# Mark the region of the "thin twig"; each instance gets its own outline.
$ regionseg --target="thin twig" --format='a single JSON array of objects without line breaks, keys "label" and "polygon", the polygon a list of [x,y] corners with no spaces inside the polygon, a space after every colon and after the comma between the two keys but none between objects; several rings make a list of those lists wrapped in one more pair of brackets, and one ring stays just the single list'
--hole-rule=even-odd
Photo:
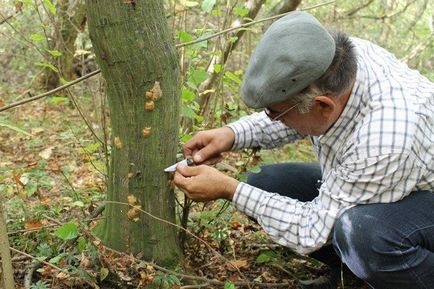
[{"label": "thin twig", "polygon": [[[37,262],[39,262],[56,270],[62,272],[66,274],[66,276],[72,276],[68,271],[57,266],[48,262],[41,260],[25,252],[19,250],[12,247],[9,247],[11,251],[13,251],[19,254],[26,256],[31,259]],[[97,285],[87,280],[85,279],[87,278],[82,278],[83,281],[90,286],[95,289],[99,288]]]},{"label": "thin twig", "polygon": [[[53,224],[42,226],[37,228],[25,229],[9,232],[8,231],[8,236],[15,235],[15,234],[28,233],[38,231],[49,228],[56,227],[63,225],[65,223],[55,223],[57,224]],[[85,222],[89,223],[88,224],[93,221],[105,219],[107,217],[93,217],[95,218],[90,218],[83,221]],[[103,205],[94,210],[100,213],[103,211],[104,207]]]},{"label": "thin twig", "polygon": [[[169,274],[174,275],[183,279],[200,281],[208,283],[210,285],[215,285],[224,286],[227,282],[214,280],[203,277],[184,274],[173,271],[150,262],[145,261],[138,259],[134,256],[123,253],[111,248],[105,246],[101,246],[105,249],[112,252],[122,256],[127,256],[138,262],[142,262],[153,267],[158,270]],[[262,283],[251,281],[243,281],[239,282],[232,282],[235,286],[244,287],[257,286],[263,288],[271,287],[272,288],[281,287],[285,287],[291,285],[288,283]]]},{"label": "thin twig", "polygon": [[[67,83],[59,87],[44,93],[28,99],[5,106],[0,108],[0,112],[4,111],[17,106],[48,96],[82,81],[88,78],[100,73],[102,70],[98,69],[77,79],[73,81]],[[207,37],[202,38],[192,41],[179,44],[176,45],[176,48],[179,48],[194,44],[208,40],[219,36],[235,30],[241,29],[255,24],[267,21],[276,19],[284,16],[288,14],[289,12],[265,18],[259,20],[246,23],[237,27],[230,28],[211,35]],[[322,3],[303,9],[305,11],[309,10],[330,4],[335,2],[335,0],[330,1]]]},{"label": "thin twig", "polygon": [[27,268],[27,272],[24,278],[24,287],[27,289],[31,288],[33,276],[34,271],[40,267],[41,266],[41,262],[37,261],[39,262],[34,262],[30,264]]},{"label": "thin twig", "polygon": [[37,100],[46,96],[52,95],[53,94],[66,88],[71,86],[84,80],[100,73],[101,71],[102,70],[98,69],[94,71],[74,80],[54,89],[36,96],[14,103],[11,104],[0,108],[0,112],[4,111],[9,109],[32,101]]},{"label": "thin twig", "polygon": [[242,278],[246,279],[246,278],[242,272],[225,257],[218,252],[208,243],[204,240],[194,234],[187,229],[183,227],[171,222],[153,215],[150,213],[140,208],[136,208],[136,207],[127,203],[115,201],[105,201],[105,203],[117,204],[131,207],[137,209],[141,212],[150,217],[154,219],[169,225],[181,230],[194,238],[209,248],[214,254],[222,259],[232,267],[239,273]]},{"label": "thin twig", "polygon": [[85,123],[88,128],[96,139],[98,141],[103,145],[104,145],[104,143],[98,136],[95,131],[92,127],[90,123],[84,114],[83,110],[82,109],[79,105],[78,102],[75,97],[71,92],[69,88],[66,89],[66,90],[70,97],[74,105]]},{"label": "thin twig", "polygon": [[[232,31],[248,27],[252,25],[280,18],[286,15],[291,12],[286,12],[286,13],[264,18],[259,20],[246,23],[236,27],[229,28],[203,38],[200,38],[196,40],[191,41],[178,44],[175,46],[178,48],[194,44],[208,40],[227,33]],[[332,1],[326,2],[302,9],[304,11],[310,10],[316,8],[334,3],[336,1],[334,0]]]}]

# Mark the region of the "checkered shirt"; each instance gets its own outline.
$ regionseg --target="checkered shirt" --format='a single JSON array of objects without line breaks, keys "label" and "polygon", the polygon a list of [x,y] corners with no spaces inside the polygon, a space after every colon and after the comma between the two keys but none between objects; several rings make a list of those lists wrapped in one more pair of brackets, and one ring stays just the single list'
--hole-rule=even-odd
[{"label": "checkered shirt", "polygon": [[[370,42],[356,38],[351,38],[356,50],[358,67],[355,83],[347,104],[339,119],[325,134],[318,137],[311,137],[322,169],[322,181],[318,197],[308,203],[259,189],[242,182],[238,185],[233,200],[234,205],[243,212],[256,219],[273,241],[303,254],[308,254],[322,247],[329,239],[335,220],[345,210],[359,204],[382,203],[397,202],[415,190],[429,190],[434,192],[434,84],[414,70],[410,69],[393,55],[384,49]],[[236,134],[233,150],[256,147],[267,148],[278,147],[304,137],[278,121],[271,121],[263,111],[242,118],[238,121],[228,125]]]}]

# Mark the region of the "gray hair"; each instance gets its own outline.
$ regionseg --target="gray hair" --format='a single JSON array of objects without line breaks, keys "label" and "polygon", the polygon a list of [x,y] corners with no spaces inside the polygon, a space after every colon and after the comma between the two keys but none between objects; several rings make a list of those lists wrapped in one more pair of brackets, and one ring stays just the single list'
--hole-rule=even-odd
[{"label": "gray hair", "polygon": [[308,113],[313,105],[315,96],[322,95],[329,95],[334,97],[338,97],[346,90],[347,90],[355,78],[357,71],[357,62],[354,47],[349,38],[345,33],[338,31],[328,31],[334,39],[336,44],[336,48],[335,55],[329,67],[323,75],[317,80],[293,98],[294,103],[299,103],[297,106],[297,110],[301,113]]}]

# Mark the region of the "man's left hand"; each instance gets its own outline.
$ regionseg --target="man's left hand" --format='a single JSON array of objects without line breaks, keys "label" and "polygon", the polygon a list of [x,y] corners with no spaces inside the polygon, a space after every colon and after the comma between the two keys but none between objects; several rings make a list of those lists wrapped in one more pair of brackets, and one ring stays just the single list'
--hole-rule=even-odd
[{"label": "man's left hand", "polygon": [[174,178],[174,182],[187,196],[189,198],[195,201],[209,201],[221,198],[232,200],[234,194],[239,182],[231,177],[227,176],[216,169],[206,165],[201,165],[197,166],[178,166]]}]

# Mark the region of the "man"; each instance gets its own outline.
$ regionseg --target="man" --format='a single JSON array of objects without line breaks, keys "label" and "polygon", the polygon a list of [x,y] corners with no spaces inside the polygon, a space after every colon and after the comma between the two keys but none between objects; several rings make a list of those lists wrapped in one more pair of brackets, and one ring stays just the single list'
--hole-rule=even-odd
[{"label": "man", "polygon": [[[225,127],[197,133],[184,147],[185,156],[192,156],[198,167],[177,167],[175,182],[192,200],[205,201],[223,198],[231,200],[237,208],[255,219],[275,242],[304,254],[310,254],[335,267],[330,242],[341,260],[358,277],[376,289],[397,289],[434,288],[434,84],[396,59],[392,54],[370,42],[355,38],[349,38],[342,33],[330,33],[312,16],[304,12],[292,12],[272,24],[259,43],[249,62],[241,92],[244,101],[249,107],[265,109],[260,113],[255,113]],[[206,165],[220,161],[222,152],[248,147],[274,148],[306,136],[310,136],[321,164],[279,164],[263,167],[260,173],[251,175],[247,184],[233,179]],[[303,288],[336,288],[336,278],[302,282]]]}]

